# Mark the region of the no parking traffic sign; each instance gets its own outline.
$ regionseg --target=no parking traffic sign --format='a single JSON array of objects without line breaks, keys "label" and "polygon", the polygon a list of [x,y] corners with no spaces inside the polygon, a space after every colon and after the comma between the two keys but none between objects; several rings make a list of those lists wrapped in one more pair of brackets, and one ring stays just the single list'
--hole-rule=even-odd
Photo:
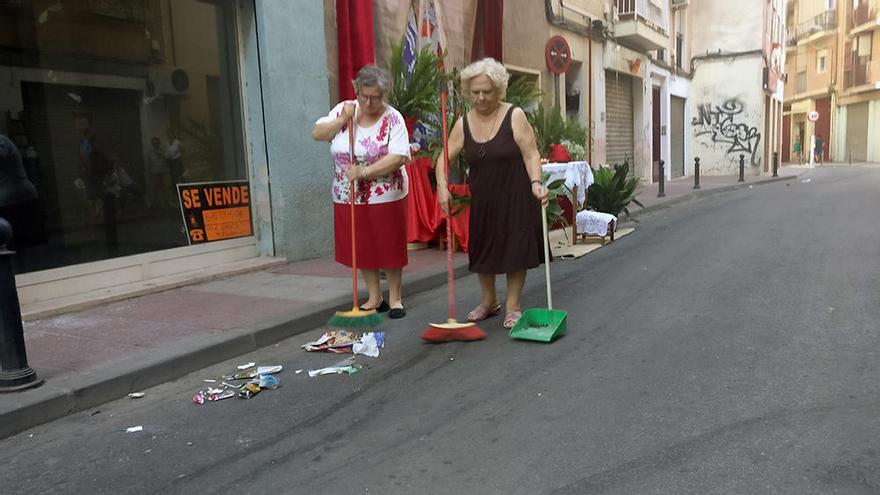
[{"label": "no parking traffic sign", "polygon": [[545,56],[548,67],[551,72],[557,75],[565,73],[569,68],[571,61],[571,50],[565,38],[556,34],[548,40],[545,49]]}]

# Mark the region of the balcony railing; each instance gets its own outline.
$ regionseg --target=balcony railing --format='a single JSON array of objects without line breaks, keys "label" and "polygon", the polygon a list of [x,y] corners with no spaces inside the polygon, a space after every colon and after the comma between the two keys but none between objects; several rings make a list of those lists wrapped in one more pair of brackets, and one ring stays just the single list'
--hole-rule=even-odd
[{"label": "balcony railing", "polygon": [[854,4],[852,19],[852,27],[855,28],[869,22],[875,21],[880,15],[880,0],[859,0],[857,4]]},{"label": "balcony railing", "polygon": [[849,88],[867,85],[876,85],[880,80],[880,59],[876,60],[863,60],[845,68],[844,73],[844,79],[845,87]]},{"label": "balcony railing", "polygon": [[621,19],[636,18],[640,18],[655,26],[663,31],[667,31],[667,17],[668,13],[663,6],[665,4],[664,0],[615,0],[615,5],[617,8],[618,14]]},{"label": "balcony railing", "polygon": [[815,16],[807,21],[800,23],[797,28],[796,40],[801,40],[815,33],[827,30],[831,30],[835,29],[837,25],[836,14],[836,10],[832,9]]}]

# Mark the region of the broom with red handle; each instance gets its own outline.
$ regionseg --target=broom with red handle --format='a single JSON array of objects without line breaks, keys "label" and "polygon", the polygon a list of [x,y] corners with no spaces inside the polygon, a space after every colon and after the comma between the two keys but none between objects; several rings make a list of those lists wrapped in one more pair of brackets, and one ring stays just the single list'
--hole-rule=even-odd
[{"label": "broom with red handle", "polygon": [[[447,258],[448,300],[449,313],[447,321],[443,323],[431,323],[423,332],[421,336],[424,340],[431,342],[466,341],[481,340],[487,336],[486,332],[474,323],[470,322],[458,322],[455,318],[455,307],[452,230],[450,206],[447,201],[446,236]],[[444,82],[441,92],[441,120],[442,128],[444,173],[447,179],[447,188],[449,183],[449,164],[447,126],[447,91],[446,86]]]},{"label": "broom with red handle", "polygon": [[[357,272],[357,250],[355,220],[355,178],[350,181],[350,210],[352,277],[352,295],[353,305],[351,311],[337,311],[328,322],[329,326],[344,328],[359,328],[376,326],[382,322],[382,316],[377,313],[375,309],[364,310],[359,308],[358,301]],[[354,116],[348,120],[349,140],[349,167],[355,166],[355,137]]]}]

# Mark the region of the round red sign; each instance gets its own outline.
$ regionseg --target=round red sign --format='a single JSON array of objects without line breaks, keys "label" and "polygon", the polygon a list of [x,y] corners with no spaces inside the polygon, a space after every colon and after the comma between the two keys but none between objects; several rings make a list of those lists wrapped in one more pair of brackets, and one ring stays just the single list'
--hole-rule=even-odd
[{"label": "round red sign", "polygon": [[819,112],[818,112],[814,110],[808,113],[808,119],[812,122],[816,122],[819,118]]},{"label": "round red sign", "polygon": [[550,38],[547,43],[545,49],[545,56],[548,67],[551,72],[558,75],[566,72],[570,65],[571,61],[571,50],[566,40],[561,36],[557,35]]}]

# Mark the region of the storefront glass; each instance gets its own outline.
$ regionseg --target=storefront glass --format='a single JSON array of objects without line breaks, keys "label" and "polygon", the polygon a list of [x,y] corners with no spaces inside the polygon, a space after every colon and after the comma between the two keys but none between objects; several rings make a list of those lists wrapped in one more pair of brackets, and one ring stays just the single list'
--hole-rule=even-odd
[{"label": "storefront glass", "polygon": [[0,215],[13,222],[18,274],[188,245],[175,187],[179,183],[248,179],[242,147],[233,2],[185,0],[0,0],[0,133],[10,138],[19,150],[28,179],[38,189],[38,200],[14,204],[0,204]]}]

